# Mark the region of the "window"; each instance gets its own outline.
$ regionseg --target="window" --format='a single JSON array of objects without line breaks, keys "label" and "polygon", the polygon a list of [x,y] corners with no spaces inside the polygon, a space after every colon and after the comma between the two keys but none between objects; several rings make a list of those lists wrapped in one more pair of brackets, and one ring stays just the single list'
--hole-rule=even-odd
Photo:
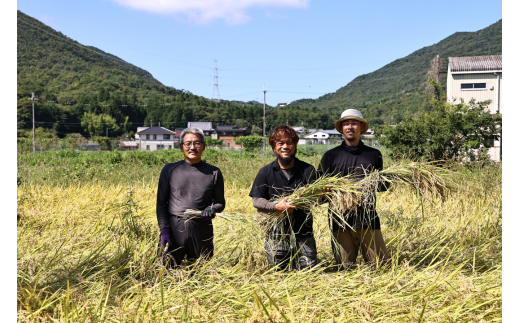
[{"label": "window", "polygon": [[160,150],[165,149],[165,145],[157,145],[157,150]]},{"label": "window", "polygon": [[233,136],[237,136],[237,132],[233,132],[232,134]]},{"label": "window", "polygon": [[226,134],[225,130],[224,132],[221,133],[224,137]]},{"label": "window", "polygon": [[461,90],[486,90],[486,83],[462,83],[461,86]]},{"label": "window", "polygon": [[157,139],[157,135],[155,134],[153,134],[153,139],[156,140]]},{"label": "window", "polygon": [[170,139],[170,135],[168,134],[164,134],[163,137],[163,139],[168,140]]},{"label": "window", "polygon": [[[150,150],[150,145],[146,145],[146,150]],[[148,134],[147,136],[149,136]]]},{"label": "window", "polygon": [[317,137],[317,135],[314,135],[314,137]]},{"label": "window", "polygon": [[168,149],[172,149],[172,145],[168,145]]},{"label": "window", "polygon": [[146,136],[147,141],[148,140],[150,139],[150,135],[148,133]]}]

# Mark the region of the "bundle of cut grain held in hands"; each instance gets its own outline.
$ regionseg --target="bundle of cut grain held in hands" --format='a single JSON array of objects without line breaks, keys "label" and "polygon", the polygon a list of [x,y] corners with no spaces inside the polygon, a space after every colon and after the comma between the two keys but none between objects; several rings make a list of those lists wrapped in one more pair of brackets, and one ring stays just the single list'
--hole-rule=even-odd
[{"label": "bundle of cut grain held in hands", "polygon": [[[450,178],[453,173],[446,169],[437,166],[433,163],[409,162],[404,161],[392,165],[380,171],[366,172],[364,177],[360,179],[360,175],[351,175],[343,177],[336,175],[325,175],[316,179],[313,183],[296,188],[289,197],[287,203],[310,212],[319,205],[325,202],[329,202],[329,207],[333,214],[341,218],[345,212],[353,210],[360,205],[366,206],[376,200],[372,198],[375,191],[382,187],[391,187],[403,186],[421,196],[423,200],[430,201],[437,199],[445,200],[449,192],[455,189],[456,183]],[[257,221],[263,229],[269,231],[278,227],[288,216],[285,211],[257,214]],[[287,196],[280,196],[275,202],[279,202]]]}]

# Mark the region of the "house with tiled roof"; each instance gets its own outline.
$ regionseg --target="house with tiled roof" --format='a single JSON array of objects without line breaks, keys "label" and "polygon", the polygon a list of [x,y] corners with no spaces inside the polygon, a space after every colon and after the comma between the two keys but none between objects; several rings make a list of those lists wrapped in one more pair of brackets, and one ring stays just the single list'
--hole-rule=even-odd
[{"label": "house with tiled roof", "polygon": [[214,128],[217,134],[217,139],[223,139],[223,146],[237,148],[242,146],[238,144],[233,140],[237,137],[244,136],[246,129],[240,127],[236,125],[219,125]]},{"label": "house with tiled roof", "polygon": [[139,140],[139,150],[147,150],[149,151],[175,148],[174,142],[178,142],[178,138],[174,138],[175,132],[163,127],[139,127],[136,135],[136,139]]},{"label": "house with tiled roof", "polygon": [[205,136],[206,136],[216,137],[216,132],[214,128],[213,127],[212,122],[188,122],[187,127],[188,128],[193,127],[198,128],[202,130]]},{"label": "house with tiled roof", "polygon": [[[476,102],[490,100],[489,110],[491,114],[502,114],[503,107],[502,104],[502,55],[490,55],[486,56],[454,57],[448,57],[447,88],[447,100],[451,103],[460,103],[462,99],[465,103],[475,98]],[[498,162],[501,158],[501,140],[497,140],[492,143],[489,153],[491,159]]]}]

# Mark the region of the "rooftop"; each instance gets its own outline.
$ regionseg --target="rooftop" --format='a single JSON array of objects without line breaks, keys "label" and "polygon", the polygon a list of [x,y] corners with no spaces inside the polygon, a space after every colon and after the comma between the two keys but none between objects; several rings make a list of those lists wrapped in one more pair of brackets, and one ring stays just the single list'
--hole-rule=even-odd
[{"label": "rooftop", "polygon": [[215,127],[215,130],[220,131],[240,130],[246,130],[243,128],[241,128],[236,125],[219,125]]},{"label": "rooftop", "polygon": [[452,72],[463,72],[486,71],[502,71],[502,55],[489,55],[487,56],[482,56],[460,57],[449,57],[449,67]]},{"label": "rooftop", "polygon": [[170,130],[163,127],[150,127],[136,133],[140,135],[145,134],[175,134],[174,132]]},{"label": "rooftop", "polygon": [[213,131],[212,122],[188,122],[188,128],[191,127],[199,128],[200,129],[204,131]]}]

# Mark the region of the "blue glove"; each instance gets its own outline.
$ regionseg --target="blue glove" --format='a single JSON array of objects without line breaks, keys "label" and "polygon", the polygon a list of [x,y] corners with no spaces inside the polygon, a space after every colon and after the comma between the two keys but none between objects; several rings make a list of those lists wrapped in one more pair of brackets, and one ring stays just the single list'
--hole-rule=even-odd
[{"label": "blue glove", "polygon": [[161,230],[161,243],[164,247],[165,246],[167,242],[171,245],[170,234],[170,230],[169,228],[165,228]]},{"label": "blue glove", "polygon": [[204,218],[208,218],[213,219],[215,217],[216,213],[216,212],[213,207],[214,206],[208,206],[202,211],[201,216]]}]

